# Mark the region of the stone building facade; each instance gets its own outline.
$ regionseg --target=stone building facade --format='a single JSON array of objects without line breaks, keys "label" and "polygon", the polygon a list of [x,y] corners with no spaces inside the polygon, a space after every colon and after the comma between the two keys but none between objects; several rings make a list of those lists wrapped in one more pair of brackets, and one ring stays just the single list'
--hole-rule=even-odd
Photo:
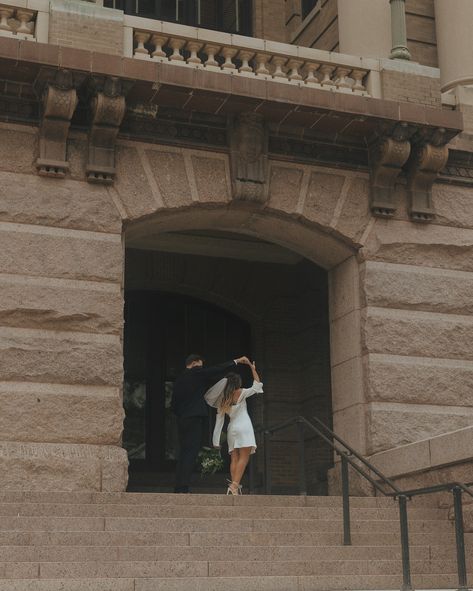
[{"label": "stone building facade", "polygon": [[[124,308],[135,293],[164,294],[171,303],[186,295],[183,318],[205,301],[207,314],[229,313],[224,327],[239,319],[248,327],[248,346],[259,363],[268,391],[251,409],[256,425],[270,425],[299,414],[318,416],[389,475],[409,484],[447,479],[471,480],[473,461],[473,166],[473,60],[466,35],[457,33],[473,21],[471,0],[418,0],[320,0],[310,5],[294,0],[245,3],[250,30],[241,36],[237,18],[230,33],[203,28],[200,22],[170,22],[130,13],[129,7],[72,0],[11,0],[0,4],[0,487],[13,489],[122,491],[128,486],[128,459],[123,440],[123,392],[128,368]],[[185,328],[169,367],[156,377],[151,368],[166,366],[164,348],[173,325],[159,317],[157,350],[152,349],[143,381],[146,395],[160,400],[140,435],[144,441],[165,408],[164,388],[177,372],[175,359],[202,330]],[[309,489],[314,492],[337,491],[337,469],[328,450],[306,434]],[[277,436],[273,454],[275,485],[290,491],[298,478],[296,434]],[[207,347],[215,347],[219,337],[208,336]],[[170,467],[171,455],[158,465]]]}]

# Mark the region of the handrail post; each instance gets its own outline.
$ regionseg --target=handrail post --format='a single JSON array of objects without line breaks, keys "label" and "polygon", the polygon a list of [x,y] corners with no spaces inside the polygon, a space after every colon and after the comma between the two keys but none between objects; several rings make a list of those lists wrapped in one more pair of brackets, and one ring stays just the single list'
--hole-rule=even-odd
[{"label": "handrail post", "polygon": [[265,449],[264,458],[265,487],[265,494],[271,495],[271,448],[270,450],[271,442],[271,432],[268,430],[264,430],[264,445]]},{"label": "handrail post", "polygon": [[305,462],[305,450],[304,429],[304,425],[302,421],[298,420],[297,423],[299,446],[299,494],[302,496],[306,496],[307,494],[306,469]]},{"label": "handrail post", "polygon": [[402,556],[403,582],[401,591],[412,591],[413,589],[411,580],[410,563],[409,538],[408,526],[407,503],[407,497],[404,495],[399,495],[398,499],[399,501],[400,527]]},{"label": "handrail post", "polygon": [[465,551],[464,532],[462,498],[462,488],[455,486],[452,491],[454,502],[455,538],[456,536],[457,568],[458,573],[459,589],[461,590],[468,589]]},{"label": "handrail post", "polygon": [[345,456],[343,454],[341,458],[342,492],[343,504],[343,524],[344,536],[343,541],[344,545],[351,545],[351,533],[350,512],[349,471],[348,462]]}]

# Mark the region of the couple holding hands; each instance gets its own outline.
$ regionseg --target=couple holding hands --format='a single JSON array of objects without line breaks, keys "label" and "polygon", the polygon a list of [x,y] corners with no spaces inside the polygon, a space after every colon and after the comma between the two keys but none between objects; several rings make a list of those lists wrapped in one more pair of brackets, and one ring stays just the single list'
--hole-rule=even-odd
[{"label": "couple holding hands", "polygon": [[[220,448],[220,438],[226,414],[230,419],[227,432],[228,449],[231,457],[230,470],[231,474],[227,494],[237,495],[241,494],[241,481],[251,454],[257,449],[253,427],[247,410],[246,399],[254,394],[263,392],[263,387],[255,366],[247,357],[242,357],[215,367],[204,367],[204,360],[200,355],[192,354],[186,358],[186,370],[175,382],[171,407],[178,419],[178,424],[180,451],[177,465],[175,493],[188,493],[193,469],[200,449],[208,415],[207,404],[217,409],[217,414],[213,437],[213,446]],[[242,388],[242,381],[239,374],[230,370],[240,364],[248,365],[252,371],[253,383],[250,388]]]}]

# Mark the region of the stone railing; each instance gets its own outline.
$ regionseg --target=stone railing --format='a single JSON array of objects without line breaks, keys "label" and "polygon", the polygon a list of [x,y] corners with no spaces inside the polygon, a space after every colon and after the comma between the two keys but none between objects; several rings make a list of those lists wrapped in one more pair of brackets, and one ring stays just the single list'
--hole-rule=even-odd
[{"label": "stone railing", "polygon": [[304,86],[338,92],[370,96],[377,96],[378,84],[369,78],[379,76],[379,64],[377,60],[362,58],[260,39],[246,37],[136,17],[125,16],[125,55],[139,59],[158,61],[185,67],[202,68],[211,71]]},{"label": "stone railing", "polygon": [[36,19],[38,11],[16,6],[11,6],[0,4],[0,36],[5,36],[30,40],[36,40]]}]

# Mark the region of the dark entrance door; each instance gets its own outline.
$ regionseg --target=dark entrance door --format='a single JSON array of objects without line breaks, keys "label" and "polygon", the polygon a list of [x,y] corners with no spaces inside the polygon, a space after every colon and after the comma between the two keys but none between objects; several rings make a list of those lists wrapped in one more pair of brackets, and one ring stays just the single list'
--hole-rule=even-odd
[{"label": "dark entrance door", "polygon": [[205,356],[207,364],[215,364],[249,353],[250,329],[246,322],[220,308],[192,298],[159,292],[141,291],[128,291],[125,297],[124,357],[125,361],[124,394],[125,419],[123,444],[128,453],[130,461],[130,487],[171,485],[177,454],[177,433],[175,419],[170,409],[174,381],[184,368],[184,358],[191,352],[197,352]]}]

